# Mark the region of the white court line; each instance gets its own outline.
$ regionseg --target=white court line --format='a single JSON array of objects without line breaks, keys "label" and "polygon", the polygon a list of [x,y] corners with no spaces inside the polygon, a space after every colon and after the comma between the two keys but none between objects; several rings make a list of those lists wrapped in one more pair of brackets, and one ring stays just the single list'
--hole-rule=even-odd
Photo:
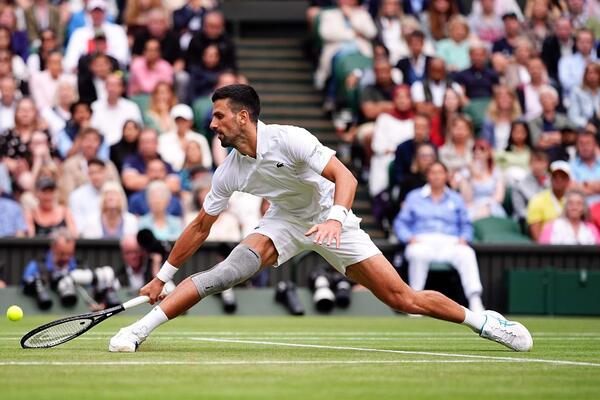
[{"label": "white court line", "polygon": [[557,365],[585,366],[600,367],[600,363],[583,362],[563,360],[554,360],[531,358],[519,358],[509,357],[487,356],[433,352],[411,351],[384,349],[364,348],[358,347],[336,346],[317,345],[309,344],[287,343],[264,341],[238,340],[230,339],[206,338],[193,337],[189,339],[200,341],[229,343],[252,344],[292,347],[326,349],[339,350],[345,350],[365,352],[375,352],[414,355],[423,355],[447,357],[501,361],[507,361],[519,363],[541,363]]},{"label": "white court line", "polygon": [[[271,340],[292,339],[297,341],[356,342],[398,342],[421,341],[431,341],[440,342],[440,337],[384,337],[380,338],[376,337],[342,337],[338,338],[326,336],[296,337],[274,336],[240,336],[238,337],[228,337],[228,339],[249,340]],[[593,341],[600,340],[600,336],[596,337],[580,337],[559,336],[555,337],[536,337],[536,340],[543,341],[561,341],[565,340],[572,341]],[[97,341],[106,340],[114,334],[112,333],[107,333],[93,335],[87,334],[76,339],[79,340]],[[199,336],[179,336],[157,335],[153,334],[151,337],[174,341],[186,341]],[[472,340],[472,335],[466,335],[463,337],[453,337],[443,338],[444,342]],[[21,340],[21,336],[0,336],[0,342],[5,341]]]}]

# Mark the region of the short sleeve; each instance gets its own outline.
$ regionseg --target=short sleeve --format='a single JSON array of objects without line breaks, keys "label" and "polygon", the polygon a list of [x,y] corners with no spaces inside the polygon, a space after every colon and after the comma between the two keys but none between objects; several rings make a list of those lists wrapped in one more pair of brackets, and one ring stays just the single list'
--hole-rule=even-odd
[{"label": "short sleeve", "polygon": [[291,130],[285,144],[288,153],[292,161],[298,163],[305,163],[316,173],[321,174],[323,170],[333,155],[335,155],[335,151],[321,144],[316,137],[306,130],[298,127],[297,129]]},{"label": "short sleeve", "polygon": [[216,170],[213,176],[211,189],[205,198],[202,207],[206,213],[212,216],[216,216],[226,209],[228,204],[229,199],[235,190],[230,187],[227,183],[225,174],[223,173],[226,163],[223,164]]},{"label": "short sleeve", "polygon": [[541,198],[537,196],[530,200],[527,210],[527,223],[531,225],[535,223],[542,222],[544,219],[543,208],[541,204]]}]

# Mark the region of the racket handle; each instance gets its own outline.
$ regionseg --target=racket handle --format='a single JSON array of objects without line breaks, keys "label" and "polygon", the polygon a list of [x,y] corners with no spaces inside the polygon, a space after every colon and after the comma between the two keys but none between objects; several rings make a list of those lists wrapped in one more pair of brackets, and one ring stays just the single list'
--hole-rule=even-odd
[{"label": "racket handle", "polygon": [[137,306],[149,302],[149,297],[147,296],[139,296],[137,297],[132,299],[124,303],[123,304],[123,308],[126,310]]}]

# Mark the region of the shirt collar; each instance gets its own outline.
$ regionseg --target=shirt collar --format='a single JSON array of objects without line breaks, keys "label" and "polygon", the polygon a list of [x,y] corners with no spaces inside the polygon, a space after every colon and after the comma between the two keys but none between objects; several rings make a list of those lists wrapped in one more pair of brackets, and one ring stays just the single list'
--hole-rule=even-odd
[{"label": "shirt collar", "polygon": [[260,119],[257,124],[257,147],[256,151],[257,159],[261,158],[267,153],[268,149],[268,140],[267,138],[268,134],[267,129],[267,125],[263,123]]},{"label": "shirt collar", "polygon": [[[421,195],[423,198],[430,197],[431,195],[431,188],[429,184],[425,184],[421,189]],[[444,190],[444,198],[448,193],[449,189],[447,186]]]}]

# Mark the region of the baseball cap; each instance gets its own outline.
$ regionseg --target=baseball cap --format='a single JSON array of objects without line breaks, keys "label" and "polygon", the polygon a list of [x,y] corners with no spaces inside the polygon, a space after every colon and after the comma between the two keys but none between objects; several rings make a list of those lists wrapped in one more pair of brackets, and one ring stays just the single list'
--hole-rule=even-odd
[{"label": "baseball cap", "polygon": [[185,104],[176,104],[171,110],[170,115],[172,119],[182,118],[189,121],[193,120],[193,112],[191,108],[187,105]]},{"label": "baseball cap", "polygon": [[104,11],[106,11],[107,7],[106,2],[103,0],[91,0],[88,2],[87,9],[89,11],[91,11],[95,9],[100,9]]},{"label": "baseball cap", "polygon": [[566,161],[559,160],[552,162],[550,165],[550,172],[553,173],[559,171],[561,171],[568,175],[567,176],[571,177],[571,172],[570,165]]},{"label": "baseball cap", "polygon": [[56,187],[56,183],[53,178],[47,177],[41,177],[41,178],[37,180],[36,185],[37,190],[55,189]]}]

